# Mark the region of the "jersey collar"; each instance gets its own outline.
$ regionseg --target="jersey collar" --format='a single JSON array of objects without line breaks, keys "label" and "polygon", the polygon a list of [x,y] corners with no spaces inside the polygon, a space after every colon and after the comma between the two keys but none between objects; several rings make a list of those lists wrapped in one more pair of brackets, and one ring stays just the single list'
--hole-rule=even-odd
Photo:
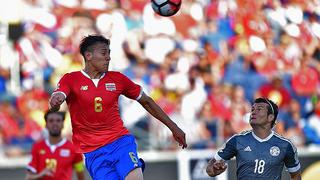
[{"label": "jersey collar", "polygon": [[264,142],[269,140],[274,134],[274,131],[271,131],[270,135],[263,139],[259,138],[257,135],[256,136],[252,130],[252,134],[255,139],[260,142]]},{"label": "jersey collar", "polygon": [[67,140],[66,138],[63,138],[59,143],[55,144],[50,144],[49,139],[46,139],[45,141],[46,145],[50,148],[51,152],[54,152],[56,149],[57,148],[65,144]]},{"label": "jersey collar", "polygon": [[[91,78],[90,77],[85,71],[81,70],[81,73],[85,76],[90,79],[93,79]],[[102,79],[105,75],[105,73],[103,73],[100,77],[100,78],[97,79]]]}]

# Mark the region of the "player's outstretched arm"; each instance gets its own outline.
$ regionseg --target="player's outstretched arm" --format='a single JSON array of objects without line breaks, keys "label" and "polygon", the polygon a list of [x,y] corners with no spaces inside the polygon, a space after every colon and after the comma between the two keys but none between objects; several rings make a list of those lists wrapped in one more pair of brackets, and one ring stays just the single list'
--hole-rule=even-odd
[{"label": "player's outstretched arm", "polygon": [[175,139],[179,144],[182,148],[186,148],[187,146],[185,134],[167,115],[154,101],[152,98],[143,93],[141,98],[138,101],[147,111],[157,119],[167,126],[171,131]]},{"label": "player's outstretched arm", "polygon": [[301,180],[301,172],[299,169],[299,171],[292,173],[290,173],[291,180]]},{"label": "player's outstretched arm", "polygon": [[52,94],[50,99],[49,102],[49,110],[52,111],[56,112],[57,111],[60,109],[60,105],[62,104],[65,99],[65,95],[64,94],[60,92],[57,92]]},{"label": "player's outstretched arm", "polygon": [[222,160],[218,161],[214,158],[212,158],[208,163],[206,170],[207,174],[212,177],[214,177],[222,173],[226,170],[227,167],[224,161]]}]

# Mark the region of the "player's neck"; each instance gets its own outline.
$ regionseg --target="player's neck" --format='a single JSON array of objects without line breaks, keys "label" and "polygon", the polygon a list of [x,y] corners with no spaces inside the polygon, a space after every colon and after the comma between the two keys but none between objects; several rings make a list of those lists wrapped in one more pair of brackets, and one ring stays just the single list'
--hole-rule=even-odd
[{"label": "player's neck", "polygon": [[272,132],[271,129],[267,129],[256,127],[254,128],[253,129],[253,133],[258,137],[262,139],[264,139],[268,137]]},{"label": "player's neck", "polygon": [[89,70],[91,69],[87,67],[86,67],[82,70],[92,79],[98,79],[104,74],[98,71]]},{"label": "player's neck", "polygon": [[56,137],[52,136],[49,136],[49,143],[52,145],[59,143],[62,139],[62,137],[60,136]]}]

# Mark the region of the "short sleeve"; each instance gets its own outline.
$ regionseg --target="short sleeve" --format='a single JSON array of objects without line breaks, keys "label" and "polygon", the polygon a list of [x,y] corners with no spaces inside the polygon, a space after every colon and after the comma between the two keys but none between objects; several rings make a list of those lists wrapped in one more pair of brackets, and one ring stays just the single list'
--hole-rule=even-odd
[{"label": "short sleeve", "polygon": [[284,160],[285,164],[285,165],[287,168],[289,172],[295,172],[299,170],[300,168],[300,162],[299,162],[297,150],[295,146],[291,143],[290,142],[286,150],[286,155]]},{"label": "short sleeve", "polygon": [[236,136],[232,136],[225,144],[225,146],[216,153],[215,158],[217,160],[221,160],[221,159],[225,160],[229,160],[235,156],[237,151],[236,148]]},{"label": "short sleeve", "polygon": [[142,90],[141,86],[137,84],[132,81],[127,77],[125,75],[121,75],[123,76],[122,78],[122,82],[124,86],[124,90],[123,90],[122,94],[131,99],[139,100],[142,94]]},{"label": "short sleeve", "polygon": [[57,92],[61,92],[65,94],[67,97],[70,92],[70,74],[68,73],[66,74],[60,79],[54,92],[53,93]]},{"label": "short sleeve", "polygon": [[33,173],[37,173],[38,162],[37,160],[38,158],[37,157],[36,148],[33,144],[31,152],[31,159],[27,166],[27,170],[31,171]]}]

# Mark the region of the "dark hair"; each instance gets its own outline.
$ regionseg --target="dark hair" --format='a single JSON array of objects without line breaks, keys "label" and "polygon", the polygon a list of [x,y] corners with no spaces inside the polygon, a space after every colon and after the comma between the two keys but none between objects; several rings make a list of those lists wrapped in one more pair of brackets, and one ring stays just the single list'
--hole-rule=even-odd
[{"label": "dark hair", "polygon": [[80,52],[83,57],[85,57],[84,55],[86,51],[90,48],[90,46],[94,45],[98,43],[105,43],[106,45],[110,45],[110,40],[101,35],[89,35],[85,37],[81,40],[81,42],[79,46]]},{"label": "dark hair", "polygon": [[48,120],[48,116],[51,114],[57,114],[61,116],[63,121],[65,118],[66,113],[64,112],[59,112],[61,111],[57,112],[51,111],[47,111],[44,116],[45,121],[46,121]]},{"label": "dark hair", "polygon": [[277,104],[275,104],[272,100],[265,98],[259,98],[255,99],[254,103],[264,103],[268,104],[267,109],[268,107],[268,115],[271,114],[275,115],[274,116],[274,118],[271,125],[272,128],[275,124],[278,114],[278,108]]}]

